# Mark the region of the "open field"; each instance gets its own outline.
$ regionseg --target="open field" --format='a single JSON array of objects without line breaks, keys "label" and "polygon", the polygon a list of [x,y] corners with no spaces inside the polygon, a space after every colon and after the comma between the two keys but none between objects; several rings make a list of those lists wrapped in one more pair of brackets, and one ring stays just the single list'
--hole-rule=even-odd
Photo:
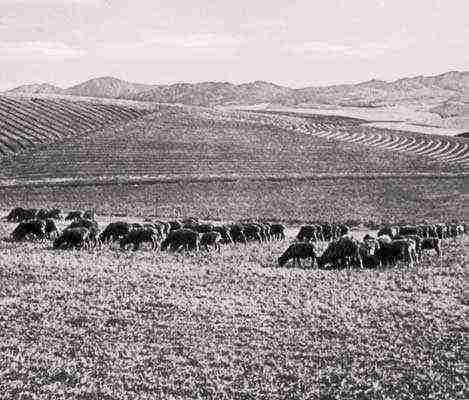
[{"label": "open field", "polygon": [[207,219],[265,218],[287,221],[329,220],[398,221],[445,221],[454,218],[460,220],[464,217],[465,178],[420,178],[394,178],[346,179],[302,179],[288,180],[182,181],[168,183],[89,186],[59,186],[3,188],[0,200],[0,209],[7,210],[16,206],[41,208],[46,207],[56,207],[64,209],[95,209],[100,214],[119,214],[133,216],[158,215],[168,217],[197,215]]},{"label": "open field", "polygon": [[249,110],[283,112],[289,112],[301,114],[331,115],[363,119],[377,126],[390,129],[396,129],[414,132],[448,136],[454,136],[460,133],[469,131],[469,121],[467,112],[462,116],[442,118],[437,114],[428,110],[438,103],[424,105],[416,103],[414,104],[390,106],[357,107],[349,106],[326,105],[289,107],[266,104],[260,104],[256,106],[244,106],[220,107],[224,109],[230,109],[234,108],[244,110]]},{"label": "open field", "polygon": [[[467,301],[463,295],[464,257],[461,243],[445,243],[442,260],[427,255],[422,263],[412,268],[401,265],[390,269],[328,271],[278,267],[275,260],[287,246],[287,241],[224,247],[222,253],[173,255],[143,250],[127,253],[109,249],[86,251],[51,251],[47,243],[0,243],[0,397],[5,399],[50,398],[98,399],[202,398],[225,399],[380,399],[464,399],[467,383],[464,367],[464,351],[467,329],[464,312]],[[0,236],[8,234],[15,224],[2,224]]]}]

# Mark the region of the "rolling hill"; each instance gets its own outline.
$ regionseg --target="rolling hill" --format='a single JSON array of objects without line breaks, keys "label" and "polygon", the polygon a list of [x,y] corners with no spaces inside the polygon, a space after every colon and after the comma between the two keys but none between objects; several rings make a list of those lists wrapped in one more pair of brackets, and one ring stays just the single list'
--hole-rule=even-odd
[{"label": "rolling hill", "polygon": [[[0,98],[3,128],[2,142],[4,157],[0,158],[0,178],[1,182],[54,181],[85,181],[127,180],[236,179],[249,178],[262,179],[306,177],[316,177],[326,175],[426,174],[461,173],[469,162],[468,157],[469,149],[463,139],[449,138],[437,141],[429,136],[384,130],[365,126],[357,119],[328,116],[301,117],[288,115],[226,111],[204,108],[161,104],[141,109],[106,103],[75,101],[60,99],[14,98],[5,97]],[[14,151],[16,146],[20,153],[8,157],[8,151]]]}]

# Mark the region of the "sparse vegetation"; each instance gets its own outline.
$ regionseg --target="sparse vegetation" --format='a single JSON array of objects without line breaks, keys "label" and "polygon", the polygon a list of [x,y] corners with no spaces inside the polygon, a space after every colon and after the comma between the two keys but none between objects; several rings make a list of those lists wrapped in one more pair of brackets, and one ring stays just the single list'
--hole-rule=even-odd
[{"label": "sparse vegetation", "polygon": [[96,251],[52,251],[43,243],[5,243],[0,243],[0,387],[3,398],[139,399],[155,398],[278,399],[386,398],[393,399],[465,398],[466,379],[463,355],[465,338],[463,250],[460,244],[446,243],[442,260],[427,258],[414,269],[400,265],[392,269],[327,271],[277,268],[275,260],[286,246],[284,241],[223,248],[223,253],[170,255],[148,250],[126,253],[111,249]]}]

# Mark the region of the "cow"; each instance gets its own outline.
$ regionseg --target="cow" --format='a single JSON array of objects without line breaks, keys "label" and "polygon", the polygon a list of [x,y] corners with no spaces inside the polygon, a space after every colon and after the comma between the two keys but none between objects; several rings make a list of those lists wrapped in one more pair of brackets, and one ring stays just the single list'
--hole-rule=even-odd
[{"label": "cow", "polygon": [[320,240],[321,240],[319,235],[320,229],[321,228],[314,225],[306,225],[301,227],[296,237],[296,240],[300,242],[316,242]]},{"label": "cow", "polygon": [[93,245],[97,245],[99,241],[99,227],[97,222],[93,220],[85,219],[81,218],[77,218],[66,228],[72,228],[83,227],[88,229],[89,231],[89,240],[95,244]]},{"label": "cow", "polygon": [[130,232],[130,226],[128,222],[122,221],[117,221],[109,223],[99,236],[99,240],[103,243],[108,242],[114,242],[119,240]]},{"label": "cow", "polygon": [[241,243],[245,244],[247,243],[247,239],[244,233],[243,225],[239,224],[232,224],[228,226],[230,233],[230,235],[234,243]]},{"label": "cow", "polygon": [[14,230],[11,235],[12,240],[16,241],[20,241],[24,240],[28,238],[39,239],[44,239],[46,236],[46,230],[45,232],[46,225],[45,221],[41,220],[33,219],[35,220],[28,220],[20,222]]},{"label": "cow", "polygon": [[82,212],[80,211],[70,211],[65,218],[66,221],[72,221],[77,219],[81,219],[82,217]]},{"label": "cow", "polygon": [[331,265],[332,268],[338,268],[354,266],[361,268],[363,268],[363,262],[360,253],[360,247],[359,242],[347,236],[344,236],[339,239],[331,242],[318,260],[318,265],[321,269],[327,265]]},{"label": "cow", "polygon": [[133,244],[133,252],[139,249],[142,243],[150,243],[152,249],[155,251],[158,245],[158,241],[157,234],[155,230],[148,227],[143,227],[141,228],[132,230],[126,235],[120,239],[119,244],[121,249],[124,250],[129,244]]},{"label": "cow", "polygon": [[424,250],[435,250],[436,254],[440,257],[441,257],[441,251],[440,240],[437,238],[425,238],[421,241],[420,246],[421,252]]},{"label": "cow", "polygon": [[218,232],[212,231],[210,232],[202,233],[200,239],[199,246],[200,248],[204,247],[207,252],[208,250],[209,245],[219,252],[220,250],[220,244],[222,237],[220,233]]},{"label": "cow", "polygon": [[306,242],[293,242],[278,259],[278,263],[280,267],[283,267],[289,260],[293,259],[294,263],[301,267],[301,261],[299,260],[311,258],[312,259],[311,268],[313,268],[315,263],[318,258],[318,255],[312,243]]},{"label": "cow", "polygon": [[285,237],[285,233],[286,227],[282,224],[272,224],[270,229],[272,238],[276,240],[284,240],[286,236]]},{"label": "cow", "polygon": [[63,249],[74,248],[79,249],[89,244],[90,240],[90,230],[84,227],[76,227],[72,228],[68,228],[64,229],[60,235],[56,238],[53,244],[53,249]]},{"label": "cow", "polygon": [[393,265],[399,260],[403,260],[409,263],[410,266],[413,267],[416,256],[415,242],[408,238],[393,240],[389,243],[380,240],[380,247],[375,254],[383,266]]},{"label": "cow", "polygon": [[165,240],[161,244],[161,250],[163,251],[167,250],[174,251],[178,251],[182,249],[189,250],[198,250],[199,246],[199,233],[189,229],[180,228],[180,229],[170,231],[168,235]]}]

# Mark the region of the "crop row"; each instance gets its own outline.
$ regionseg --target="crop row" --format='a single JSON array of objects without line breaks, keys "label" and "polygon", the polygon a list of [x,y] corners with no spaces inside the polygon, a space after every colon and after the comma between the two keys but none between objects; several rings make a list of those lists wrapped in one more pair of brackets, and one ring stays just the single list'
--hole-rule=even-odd
[{"label": "crop row", "polygon": [[308,134],[286,127],[277,127],[270,121],[258,122],[227,120],[205,120],[186,111],[174,112],[174,108],[161,108],[150,115],[125,123],[53,142],[31,153],[3,160],[1,178],[67,178],[77,176],[149,175],[157,176],[204,175],[218,175],[234,173],[244,176],[262,176],[280,173],[287,174],[351,173],[408,172],[461,172],[461,166],[439,161],[423,155],[397,152],[386,149],[375,148],[351,141],[344,141]]},{"label": "crop row", "polygon": [[138,118],[152,111],[151,109],[135,109],[118,105],[71,101],[59,99],[21,98],[0,96],[0,155],[7,156],[27,149],[31,149],[40,144],[49,143],[65,138],[96,130],[108,125],[125,122],[132,119]]}]

